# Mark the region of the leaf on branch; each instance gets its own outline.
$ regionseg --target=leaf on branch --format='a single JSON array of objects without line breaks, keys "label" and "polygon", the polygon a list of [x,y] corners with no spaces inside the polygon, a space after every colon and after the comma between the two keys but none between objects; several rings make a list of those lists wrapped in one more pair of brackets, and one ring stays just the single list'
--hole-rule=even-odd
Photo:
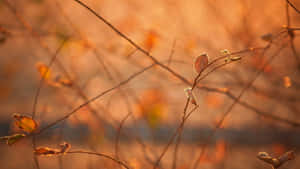
[{"label": "leaf on branch", "polygon": [[26,136],[25,134],[13,134],[15,135],[7,136],[0,137],[0,140],[6,140],[6,144],[10,146],[12,145]]},{"label": "leaf on branch", "polygon": [[198,74],[200,73],[207,67],[208,63],[208,55],[205,53],[201,54],[201,55],[196,57],[194,63],[194,69]]},{"label": "leaf on branch", "polygon": [[190,99],[192,104],[197,105],[196,99],[195,98],[192,92],[192,88],[188,87],[189,88],[185,88],[184,91],[186,94],[187,98],[189,98]]},{"label": "leaf on branch", "polygon": [[50,156],[62,154],[61,153],[59,149],[54,149],[46,147],[39,147],[34,150],[35,155],[44,156]]},{"label": "leaf on branch", "polygon": [[34,152],[36,155],[43,156],[49,156],[62,155],[67,153],[71,147],[72,146],[68,143],[64,142],[65,143],[60,144],[60,149],[51,148],[47,147],[39,147],[34,150]]},{"label": "leaf on branch", "polygon": [[257,158],[271,165],[272,165],[273,168],[276,169],[283,165],[285,163],[290,160],[293,160],[295,158],[295,154],[294,151],[289,151],[276,158],[273,157],[268,154],[269,153],[263,152],[259,152],[257,156]]},{"label": "leaf on branch", "polygon": [[14,114],[13,117],[14,117],[16,126],[20,128],[22,130],[28,133],[31,133],[36,130],[38,126],[36,122],[30,117],[23,115],[18,114]]}]

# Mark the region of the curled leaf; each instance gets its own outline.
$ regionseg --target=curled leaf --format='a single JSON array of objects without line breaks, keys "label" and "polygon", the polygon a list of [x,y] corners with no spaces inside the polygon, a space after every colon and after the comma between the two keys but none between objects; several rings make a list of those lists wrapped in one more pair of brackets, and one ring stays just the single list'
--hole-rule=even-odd
[{"label": "curled leaf", "polygon": [[207,67],[208,63],[208,55],[205,53],[201,54],[201,55],[196,57],[194,63],[194,67],[195,71],[199,74],[200,73]]},{"label": "curled leaf", "polygon": [[257,158],[271,165],[272,165],[273,169],[277,169],[278,168],[288,161],[291,160],[293,160],[295,158],[295,154],[294,151],[289,151],[276,158],[270,156],[268,153],[264,152],[259,152],[257,156]]},{"label": "curled leaf", "polygon": [[58,155],[60,154],[60,150],[58,149],[54,149],[46,147],[39,147],[34,150],[35,155],[44,156],[49,156]]},{"label": "curled leaf", "polygon": [[259,152],[257,156],[257,158],[267,163],[272,164],[273,164],[273,158],[266,152]]},{"label": "curled leaf", "polygon": [[68,143],[64,142],[65,143],[60,144],[60,149],[51,148],[47,147],[39,147],[34,150],[34,152],[36,155],[43,156],[47,156],[62,155],[67,153],[71,147],[72,146]]},{"label": "curled leaf", "polygon": [[184,91],[186,94],[187,98],[189,98],[192,104],[197,105],[197,103],[195,98],[192,92],[192,88],[188,87],[190,88],[185,88]]},{"label": "curled leaf", "polygon": [[31,133],[37,129],[37,123],[30,117],[23,115],[18,114],[14,114],[13,117],[14,117],[16,126],[20,128],[22,130],[28,133]]},{"label": "curled leaf", "polygon": [[6,144],[7,144],[11,146],[12,145],[26,136],[25,134],[13,134],[15,135],[7,136],[0,137],[0,140],[6,140]]}]

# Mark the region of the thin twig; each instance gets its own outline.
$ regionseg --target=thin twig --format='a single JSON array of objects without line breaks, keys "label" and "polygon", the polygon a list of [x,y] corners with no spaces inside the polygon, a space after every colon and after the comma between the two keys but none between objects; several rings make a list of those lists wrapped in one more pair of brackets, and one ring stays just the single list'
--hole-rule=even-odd
[{"label": "thin twig", "polygon": [[82,108],[87,105],[95,101],[106,94],[126,84],[136,77],[137,76],[143,73],[156,65],[157,64],[153,64],[151,65],[146,67],[140,71],[133,74],[125,80],[121,82],[117,85],[111,88],[104,91],[92,98],[82,104],[70,112],[66,114],[66,115],[41,129],[36,133],[36,135],[41,134],[41,133],[49,128],[50,128],[63,121],[68,118]]},{"label": "thin twig", "polygon": [[296,12],[300,14],[300,10],[296,8],[296,6],[292,4],[289,0],[286,0],[286,1]]},{"label": "thin twig", "polygon": [[94,155],[106,158],[111,160],[115,162],[116,163],[120,164],[121,165],[127,169],[130,169],[130,167],[126,164],[125,163],[110,156],[105,154],[94,152],[87,151],[81,150],[77,150],[79,151],[70,151],[66,153],[69,154],[85,154]]},{"label": "thin twig", "polygon": [[172,58],[174,54],[175,49],[174,51],[176,44],[176,38],[173,42],[172,47],[168,60],[167,66],[170,66],[172,59]]},{"label": "thin twig", "polygon": [[[122,33],[110,23],[97,13],[82,2],[78,0],[73,0],[75,1],[87,9],[92,13],[99,19],[102,21],[120,36],[126,40],[138,50],[143,53],[147,56],[155,63],[160,67],[163,69],[164,69],[180,80],[184,83],[189,85],[193,85],[187,79],[180,75],[170,68],[159,62],[151,55],[146,51],[144,50],[134,42],[128,37]],[[214,92],[220,92],[218,89],[206,87],[198,87],[200,90],[203,89],[207,91]],[[236,100],[236,98],[234,97],[230,97],[231,98],[234,100]],[[237,52],[235,53],[240,53],[244,51],[243,49],[242,51]],[[225,93],[224,93],[228,98],[230,96]],[[282,121],[282,122],[286,123],[287,122],[286,120]],[[248,50],[246,51],[251,50],[251,48],[250,49],[245,49]],[[257,112],[255,113],[259,114],[261,113]],[[256,48],[252,48],[253,49],[257,49]],[[233,55],[234,53],[230,54]],[[279,120],[280,118],[276,119]],[[260,48],[259,46],[258,49]],[[293,122],[296,123],[298,122]],[[299,126],[300,126],[300,125],[296,125]],[[226,57],[225,55],[224,57]],[[238,103],[240,103],[239,101]],[[287,124],[289,124],[288,122]]]},{"label": "thin twig", "polygon": [[[270,57],[262,66],[256,73],[252,80],[244,87],[240,93],[237,98],[229,107],[222,116],[220,120],[218,122],[214,129],[210,135],[208,140],[211,140],[217,129],[221,127],[225,119],[235,106],[244,94],[253,84],[257,79],[261,73],[262,73],[266,66],[270,64],[273,60],[282,50],[282,49],[286,47],[287,46],[282,46],[284,47],[280,47],[278,51],[274,52],[276,53]],[[201,149],[201,153],[200,153],[199,157],[196,158],[196,161],[193,167],[191,168],[196,169],[197,169],[199,164],[199,163],[204,155],[207,147],[207,144],[204,144]]]}]

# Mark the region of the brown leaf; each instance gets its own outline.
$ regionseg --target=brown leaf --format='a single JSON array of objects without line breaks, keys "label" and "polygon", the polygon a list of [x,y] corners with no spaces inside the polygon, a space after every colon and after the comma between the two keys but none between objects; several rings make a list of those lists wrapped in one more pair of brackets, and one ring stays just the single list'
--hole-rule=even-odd
[{"label": "brown leaf", "polygon": [[34,150],[35,155],[44,156],[50,156],[57,155],[61,153],[59,149],[54,149],[46,147],[39,147]]},{"label": "brown leaf", "polygon": [[34,150],[34,152],[36,155],[43,156],[47,156],[62,155],[67,153],[71,147],[72,146],[68,143],[64,142],[65,143],[60,144],[60,149],[51,148],[47,147],[39,147]]},{"label": "brown leaf", "polygon": [[197,56],[194,62],[194,67],[195,71],[199,74],[201,72],[207,67],[208,63],[208,56],[205,52],[204,54],[202,54],[199,56]]},{"label": "brown leaf", "polygon": [[294,151],[289,151],[283,154],[279,157],[277,158],[271,157],[268,153],[264,152],[259,152],[257,156],[257,158],[271,165],[272,165],[273,168],[276,169],[283,165],[285,163],[290,160],[293,160],[295,158],[295,154]]}]

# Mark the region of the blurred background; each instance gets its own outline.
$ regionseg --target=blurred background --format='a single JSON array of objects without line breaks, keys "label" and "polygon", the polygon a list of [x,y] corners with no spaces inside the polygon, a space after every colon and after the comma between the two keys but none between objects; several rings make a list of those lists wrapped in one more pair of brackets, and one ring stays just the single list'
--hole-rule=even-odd
[{"label": "blurred background", "polygon": [[[65,120],[46,130],[37,137],[37,146],[43,146],[57,148],[60,143],[67,142],[72,145],[71,150],[86,150],[104,153],[123,161],[133,169],[152,168],[181,123],[187,98],[184,89],[190,87],[197,74],[194,68],[195,57],[207,52],[210,62],[217,58],[221,58],[202,74],[210,73],[203,78],[193,92],[198,106],[185,122],[177,149],[173,141],[160,163],[160,168],[185,169],[225,169],[272,168],[256,158],[258,152],[265,151],[276,157],[291,149],[296,151],[296,159],[285,164],[282,168],[297,168],[300,164],[297,159],[297,152],[300,146],[300,78],[300,54],[299,41],[300,15],[292,7],[288,7],[285,0],[267,0],[263,1],[253,0],[186,0],[154,0],[150,1],[128,0],[83,0],[87,5],[106,19],[119,30],[152,55],[157,60],[188,81],[183,80],[158,65],[147,68],[153,64],[152,60],[121,37],[87,10],[73,0],[0,0],[0,136],[6,136],[20,131],[13,123],[13,113],[31,116],[34,104],[34,99],[38,90],[41,77],[45,78],[38,99],[35,118],[40,129],[63,117],[88,100],[128,79],[141,70],[146,70],[124,84],[106,93],[95,101],[82,108]],[[88,169],[101,168],[120,168],[120,166],[107,159],[83,154],[68,154],[63,156],[38,157],[41,169],[56,168]],[[35,168],[31,138],[21,140],[10,147],[4,141],[0,143],[0,163],[2,169]],[[232,60],[224,58],[224,48],[231,53],[243,51]],[[49,63],[56,55],[56,59],[46,75]],[[300,8],[300,0],[292,0],[294,6]],[[186,112],[190,112],[195,106],[190,104]]]}]

